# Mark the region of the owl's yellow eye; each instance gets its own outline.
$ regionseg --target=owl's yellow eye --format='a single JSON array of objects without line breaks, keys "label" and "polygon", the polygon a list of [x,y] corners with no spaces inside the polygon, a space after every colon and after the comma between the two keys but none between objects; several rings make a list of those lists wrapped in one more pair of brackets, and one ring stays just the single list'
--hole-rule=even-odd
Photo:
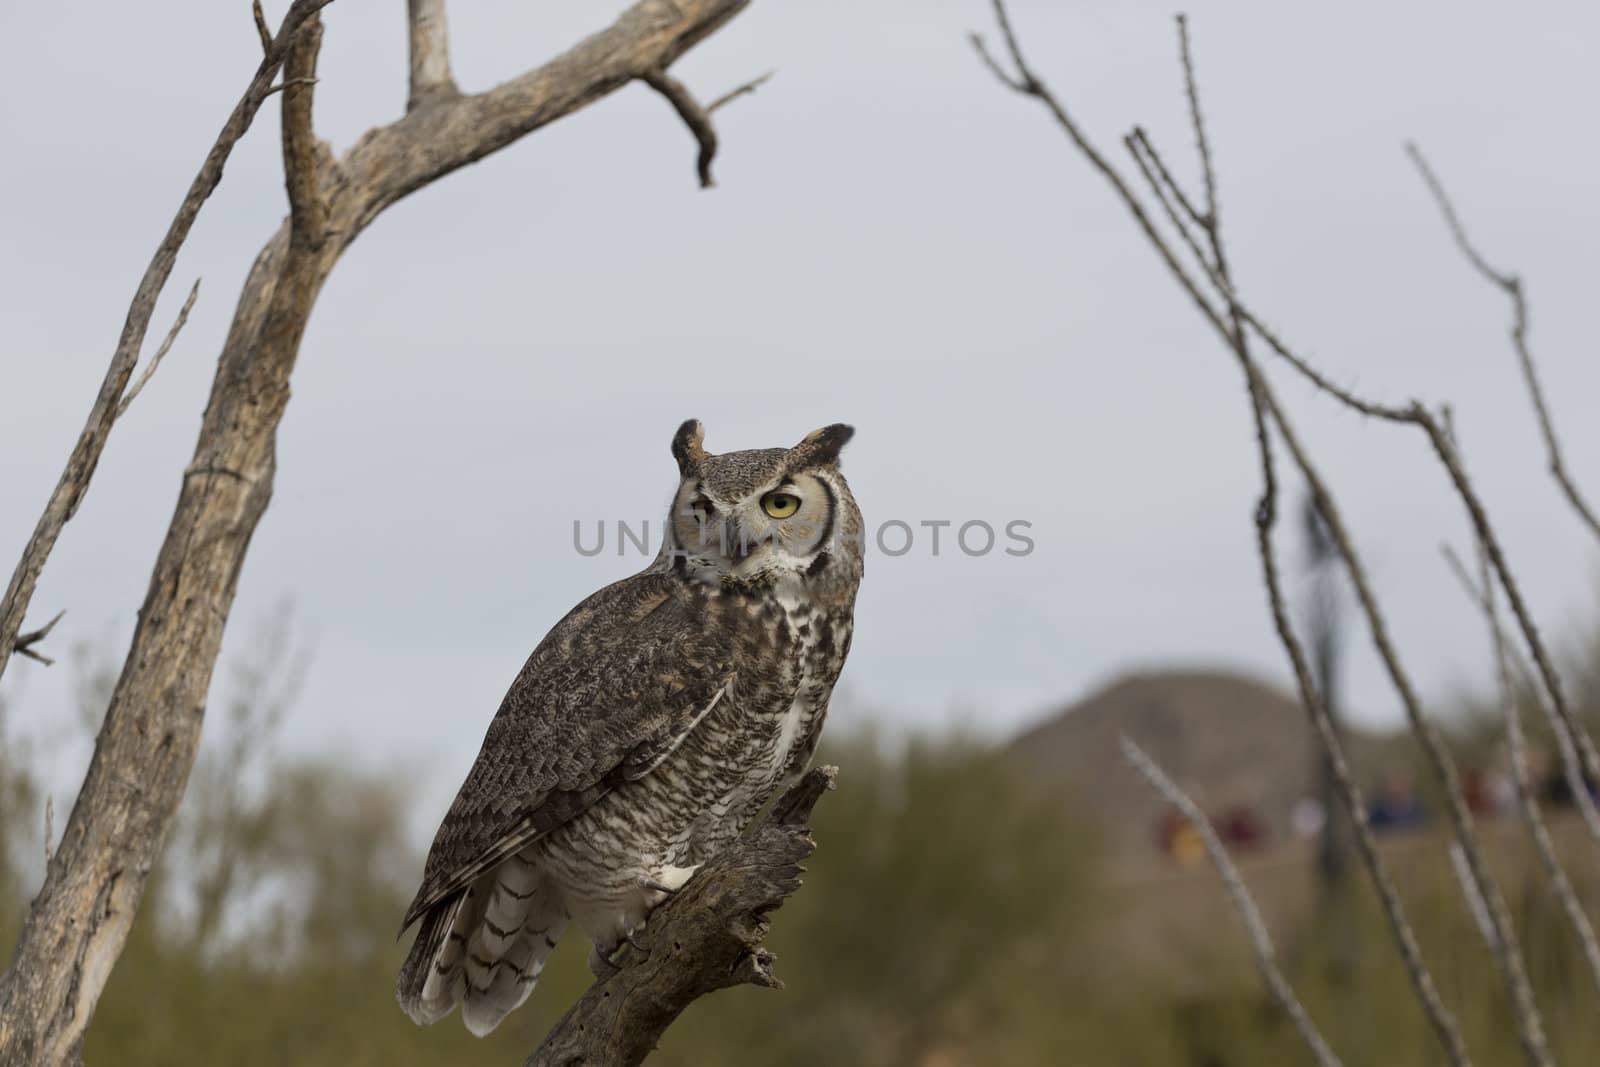
[{"label": "owl's yellow eye", "polygon": [[800,504],[799,498],[793,494],[782,492],[774,492],[763,498],[762,505],[764,512],[770,517],[777,519],[788,518],[796,513]]}]

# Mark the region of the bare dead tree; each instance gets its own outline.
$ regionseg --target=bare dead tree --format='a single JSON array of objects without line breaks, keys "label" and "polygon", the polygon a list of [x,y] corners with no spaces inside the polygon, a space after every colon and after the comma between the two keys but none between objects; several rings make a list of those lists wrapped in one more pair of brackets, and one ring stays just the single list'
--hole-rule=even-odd
[{"label": "bare dead tree", "polygon": [[192,460],[183,473],[178,500],[82,787],[0,983],[0,1064],[55,1064],[73,1057],[122,947],[192,768],[212,674],[246,550],[272,495],[277,434],[304,330],[323,283],[342,253],[386,208],[415,191],[625,86],[664,74],[678,58],[745,9],[750,0],[637,0],[610,24],[542,65],[483,93],[464,94],[455,87],[447,51],[444,0],[409,0],[411,60],[407,111],[401,118],[367,132],[337,159],[313,131],[313,103],[324,0],[294,0],[276,34],[254,2],[252,12],[265,54],[204,162],[135,292],[128,317],[88,420],[0,603],[0,670],[13,650],[40,572],[62,529],[82,500],[127,391],[157,299],[200,208],[220,179],[224,162],[268,96],[281,91],[283,167],[290,215],[261,250],[244,284],[222,351]]},{"label": "bare dead tree", "polygon": [[1480,902],[1496,966],[1504,979],[1525,1057],[1536,1066],[1551,1063],[1542,1021],[1505,901],[1482,856],[1471,814],[1466,808],[1454,761],[1406,673],[1341,511],[1250,348],[1247,335],[1252,334],[1325,393],[1366,415],[1421,428],[1462,502],[1496,579],[1505,592],[1555,712],[1571,732],[1587,773],[1595,762],[1594,747],[1567,705],[1560,682],[1482,504],[1444,427],[1422,403],[1394,407],[1365,400],[1331,382],[1260,322],[1239,296],[1222,249],[1212,156],[1201,115],[1184,18],[1178,20],[1186,89],[1204,180],[1205,208],[1197,208],[1142,130],[1136,128],[1124,142],[1166,219],[1198,266],[1192,272],[1119,171],[1093,145],[1025,60],[1002,0],[992,0],[1011,63],[1008,70],[973,36],[980,58],[1006,87],[1041,102],[1076,148],[1111,185],[1169,271],[1237,359],[1250,392],[1265,489],[1257,510],[1257,540],[1274,620],[1320,738],[1342,783],[1346,810],[1356,826],[1359,851],[1376,887],[1415,991],[1451,1062],[1467,1063],[1467,1053],[1456,1024],[1442,1004],[1366,827],[1359,795],[1349,781],[1341,747],[1285,611],[1271,536],[1276,494],[1270,431],[1274,427],[1306,482],[1350,579],[1374,644],[1444,794],[1470,897]]},{"label": "bare dead tree", "polygon": [[1273,998],[1289,1018],[1320,1067],[1339,1067],[1341,1062],[1310,1018],[1278,964],[1270,934],[1249,890],[1210,821],[1199,807],[1155,761],[1124,734],[1121,745],[1125,758],[1182,816],[1199,834],[1209,857],[1221,878],[1230,901],[1246,930],[1259,973]]}]

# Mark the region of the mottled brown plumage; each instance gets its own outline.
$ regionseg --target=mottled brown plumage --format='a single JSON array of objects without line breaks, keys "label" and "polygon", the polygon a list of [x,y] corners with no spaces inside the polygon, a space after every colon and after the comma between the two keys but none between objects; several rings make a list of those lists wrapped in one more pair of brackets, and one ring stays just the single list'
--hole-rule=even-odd
[{"label": "mottled brown plumage", "polygon": [[488,730],[482,750],[439,830],[404,925],[422,924],[397,984],[402,1007],[418,1022],[433,1022],[461,1002],[467,1027],[484,1034],[527,996],[566,925],[575,920],[594,943],[593,965],[603,971],[608,954],[660,903],[733,838],[777,788],[804,769],[814,751],[832,689],[849,648],[855,592],[862,573],[862,522],[836,460],[852,431],[840,425],[819,430],[794,447],[708,455],[698,422],[681,427],[671,447],[681,474],[661,553],[647,570],[592,594],[551,630],[514,681]]}]

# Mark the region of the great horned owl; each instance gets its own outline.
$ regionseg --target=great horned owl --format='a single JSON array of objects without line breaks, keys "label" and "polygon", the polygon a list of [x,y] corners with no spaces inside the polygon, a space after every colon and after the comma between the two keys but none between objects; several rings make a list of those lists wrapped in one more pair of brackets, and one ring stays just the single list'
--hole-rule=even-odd
[{"label": "great horned owl", "polygon": [[533,651],[490,723],[482,749],[435,836],[422,881],[401,928],[422,922],[396,986],[401,1006],[418,1023],[433,1023],[460,1003],[466,1028],[483,1036],[526,999],[568,923],[575,920],[592,944],[591,966],[605,974],[610,956],[649,913],[732,841],[777,788],[803,771],[814,752],[831,693],[851,643],[854,601],[863,569],[863,522],[837,460],[853,429],[837,424],[814,432],[794,447],[715,454],[704,452],[702,425],[693,419],[679,428],[671,446],[681,474],[659,555],[646,570],[600,590],[574,608]]}]

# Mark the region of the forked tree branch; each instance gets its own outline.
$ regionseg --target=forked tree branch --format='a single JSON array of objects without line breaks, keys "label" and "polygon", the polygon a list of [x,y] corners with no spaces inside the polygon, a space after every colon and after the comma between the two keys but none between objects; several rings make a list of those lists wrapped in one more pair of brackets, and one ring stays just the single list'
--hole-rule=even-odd
[{"label": "forked tree branch", "polygon": [[726,105],[743,96],[753,94],[775,76],[776,71],[770,70],[726,92],[712,101],[705,109],[707,113],[714,113]]},{"label": "forked tree branch", "polygon": [[[1195,135],[1196,149],[1201,166],[1207,208],[1201,224],[1210,232],[1219,232],[1221,224],[1218,203],[1217,186],[1209,139],[1207,135],[1198,93],[1196,76],[1186,16],[1181,13],[1175,16],[1178,33],[1181,65],[1184,77],[1185,92],[1193,131]],[[1225,263],[1218,262],[1218,271],[1226,274]]]},{"label": "forked tree branch", "polygon": [[417,189],[672,62],[748,6],[749,0],[639,0],[602,31],[531,71],[483,94],[438,97],[358,139],[336,164],[324,156],[310,123],[316,34],[297,40],[299,30],[329,0],[295,0],[269,51],[213,147],[136,294],[123,335],[90,419],[0,607],[0,667],[10,654],[44,560],[87,485],[137,359],[152,307],[200,205],[220,178],[222,163],[267,95],[294,42],[294,71],[285,70],[285,182],[290,192],[291,215],[262,249],[244,284],[221,354],[199,434],[82,787],[0,982],[0,1063],[58,1064],[77,1048],[130,928],[193,765],[209,684],[249,543],[271,497],[276,468],[276,434],[288,402],[290,377],[320,288],[345,248],[387,207]]},{"label": "forked tree branch", "polygon": [[1145,753],[1124,734],[1121,745],[1125,758],[1182,816],[1200,835],[1206,851],[1222,880],[1229,900],[1245,928],[1261,976],[1270,993],[1290,1019],[1320,1067],[1340,1067],[1341,1063],[1300,1002],[1278,964],[1270,934],[1245,883],[1210,821],[1196,803]]},{"label": "forked tree branch", "polygon": [[711,168],[718,147],[717,136],[707,108],[702,108],[685,85],[664,69],[646,72],[641,78],[644,82],[667,100],[695,138],[698,145],[696,169],[701,188],[711,188],[714,184]]},{"label": "forked tree branch", "polygon": [[65,613],[64,610],[59,612],[41,627],[29,632],[18,635],[13,646],[15,652],[47,666],[53,665],[54,660],[36,651],[34,646],[46,639]]},{"label": "forked tree branch", "polygon": [[718,149],[718,138],[710,115],[718,109],[741,96],[753,93],[774,75],[770,72],[743,84],[724,94],[703,108],[685,85],[664,70],[646,72],[642,77],[643,81],[667,100],[695,138],[699,148],[696,166],[698,180],[702,188],[712,188],[714,184],[711,168]]},{"label": "forked tree branch", "polygon": [[802,862],[815,849],[807,825],[816,802],[834,785],[836,767],[813,768],[782,796],[762,824],[697,873],[679,894],[656,910],[618,961],[619,971],[595,983],[551,1030],[525,1067],[574,1067],[588,1064],[633,1067],[655,1048],[662,1034],[690,1003],[709,993],[743,984],[782,988],[771,967],[777,957],[762,946],[768,930],[767,916],[801,885]]},{"label": "forked tree branch", "polygon": [[252,0],[252,15],[254,24],[265,55],[272,51],[274,36],[266,20],[261,0]]},{"label": "forked tree branch", "polygon": [[151,379],[183,328],[197,299],[200,282],[198,278],[193,285],[170,329],[138,377],[131,385],[118,404],[115,415],[120,418],[126,412]]},{"label": "forked tree branch", "polygon": [[[1180,184],[1166,169],[1166,163],[1155,150],[1145,130],[1136,125],[1124,141],[1159,200],[1165,202],[1169,194],[1191,223],[1209,235],[1217,228],[1210,226],[1211,215],[1196,208]],[[1174,209],[1172,216],[1173,226],[1189,239],[1189,225],[1178,218]],[[1221,275],[1226,273],[1226,264],[1207,263],[1207,268]]]},{"label": "forked tree branch", "polygon": [[366,133],[339,161],[352,187],[333,213],[335,227],[348,242],[394,201],[541,128],[654,71],[667,69],[682,55],[749,6],[750,0],[637,0],[607,28],[588,37],[545,64],[485,92],[444,99],[414,110],[392,124]]}]

